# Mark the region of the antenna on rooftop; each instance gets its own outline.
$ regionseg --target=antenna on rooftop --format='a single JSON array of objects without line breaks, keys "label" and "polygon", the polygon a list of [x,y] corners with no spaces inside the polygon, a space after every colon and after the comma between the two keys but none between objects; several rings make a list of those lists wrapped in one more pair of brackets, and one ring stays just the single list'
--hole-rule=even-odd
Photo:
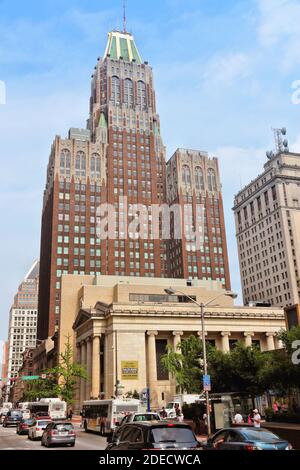
[{"label": "antenna on rooftop", "polygon": [[266,155],[268,159],[272,159],[275,156],[285,152],[289,152],[289,147],[288,140],[283,137],[287,135],[287,131],[285,127],[281,128],[272,128],[274,136],[275,144],[275,151],[271,150],[267,151]]},{"label": "antenna on rooftop", "polygon": [[273,129],[275,143],[275,147],[276,153],[277,154],[288,151],[288,143],[287,139],[283,139],[287,132],[285,127],[281,128],[277,128]]},{"label": "antenna on rooftop", "polygon": [[123,0],[123,32],[126,33],[127,26],[126,23],[126,0]]}]

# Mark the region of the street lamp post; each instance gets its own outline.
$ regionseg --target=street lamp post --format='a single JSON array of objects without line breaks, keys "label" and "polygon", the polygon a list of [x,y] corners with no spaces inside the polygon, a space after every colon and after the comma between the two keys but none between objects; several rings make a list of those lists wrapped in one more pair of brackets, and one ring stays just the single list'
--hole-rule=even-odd
[{"label": "street lamp post", "polygon": [[[209,300],[208,302],[204,303],[203,302],[199,303],[194,299],[185,293],[181,291],[176,289],[170,288],[163,290],[169,295],[173,295],[177,293],[181,294],[187,298],[199,307],[200,307],[201,325],[201,332],[203,352],[203,359],[204,375],[208,375],[207,358],[206,348],[205,331],[205,307],[223,295],[233,297],[231,298],[236,298],[236,294],[230,291],[224,291],[220,293],[215,297]],[[207,415],[207,425],[208,437],[211,433],[210,407],[209,400],[209,394],[208,390],[205,390],[206,405]]]}]

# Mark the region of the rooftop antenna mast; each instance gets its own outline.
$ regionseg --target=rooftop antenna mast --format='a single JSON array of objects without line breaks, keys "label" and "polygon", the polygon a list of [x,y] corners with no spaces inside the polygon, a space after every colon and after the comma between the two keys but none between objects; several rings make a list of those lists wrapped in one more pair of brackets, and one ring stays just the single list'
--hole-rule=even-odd
[{"label": "rooftop antenna mast", "polygon": [[274,136],[275,144],[275,152],[273,151],[267,151],[266,154],[268,159],[271,159],[275,156],[285,152],[289,152],[289,147],[288,140],[284,137],[286,137],[287,131],[285,127],[281,128],[272,128]]},{"label": "rooftop antenna mast", "polygon": [[126,33],[127,26],[126,23],[126,0],[123,0],[123,32]]},{"label": "rooftop antenna mast", "polygon": [[285,139],[286,133],[286,128],[284,127],[281,129],[273,129],[275,144],[276,155],[277,154],[282,153],[288,151],[288,142],[286,138]]}]

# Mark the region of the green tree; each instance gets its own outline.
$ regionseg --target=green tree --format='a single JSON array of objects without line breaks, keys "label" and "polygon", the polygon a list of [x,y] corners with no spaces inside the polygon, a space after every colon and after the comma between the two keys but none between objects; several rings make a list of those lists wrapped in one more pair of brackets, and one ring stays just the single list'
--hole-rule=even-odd
[{"label": "green tree", "polygon": [[[246,392],[254,396],[264,391],[264,382],[261,377],[261,373],[267,360],[266,356],[259,350],[255,347],[251,348],[245,347],[242,343],[238,343],[232,351],[227,353],[217,350],[208,343],[207,348],[208,372],[211,376],[212,388],[212,392],[228,392],[232,391],[241,392]],[[202,382],[203,368],[203,356],[202,341],[193,335],[188,338],[182,340],[178,347],[178,351],[168,348],[167,353],[162,358],[162,363],[175,379],[177,384],[183,392],[190,393],[199,393],[203,388]]]},{"label": "green tree", "polygon": [[53,378],[41,379],[34,380],[26,383],[24,392],[21,401],[35,401],[41,398],[54,397],[59,397],[59,388],[56,382]]},{"label": "green tree", "polygon": [[170,347],[167,348],[167,353],[161,357],[161,361],[165,369],[169,371],[171,375],[175,378],[177,385],[182,392],[191,393],[199,393],[202,389],[201,379],[202,371],[201,361],[203,356],[202,343],[200,339],[193,335],[181,341],[178,345],[178,349],[175,351]]},{"label": "green tree", "polygon": [[74,403],[74,399],[78,380],[80,378],[87,380],[88,376],[87,375],[86,368],[79,364],[73,361],[73,350],[70,339],[70,337],[68,334],[67,340],[65,344],[65,351],[59,355],[59,359],[58,364],[54,367],[49,369],[45,372],[49,377],[54,378],[58,388],[58,395],[70,405]]},{"label": "green tree", "polygon": [[281,330],[277,337],[283,342],[283,349],[270,352],[267,354],[268,360],[265,367],[262,372],[262,377],[266,388],[271,389],[276,389],[281,395],[292,395],[294,391],[300,389],[300,364],[294,364],[292,360],[292,356],[295,351],[293,347],[293,343],[300,340],[300,327],[298,326],[293,328],[290,330]]}]

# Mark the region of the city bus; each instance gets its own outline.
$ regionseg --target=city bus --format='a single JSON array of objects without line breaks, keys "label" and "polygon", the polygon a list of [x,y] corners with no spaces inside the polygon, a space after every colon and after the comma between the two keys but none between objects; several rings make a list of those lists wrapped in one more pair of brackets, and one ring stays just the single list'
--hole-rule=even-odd
[{"label": "city bus", "polygon": [[32,402],[28,403],[28,408],[30,411],[31,416],[33,416],[39,412],[47,413],[53,420],[66,419],[67,417],[67,402],[63,401],[58,398],[43,398],[36,402]]},{"label": "city bus", "polygon": [[83,424],[85,431],[92,431],[100,433],[102,435],[109,433],[115,429],[125,415],[135,412],[142,412],[143,410],[140,400],[136,399],[123,399],[98,400],[92,400],[84,401],[81,416],[82,414]]}]

